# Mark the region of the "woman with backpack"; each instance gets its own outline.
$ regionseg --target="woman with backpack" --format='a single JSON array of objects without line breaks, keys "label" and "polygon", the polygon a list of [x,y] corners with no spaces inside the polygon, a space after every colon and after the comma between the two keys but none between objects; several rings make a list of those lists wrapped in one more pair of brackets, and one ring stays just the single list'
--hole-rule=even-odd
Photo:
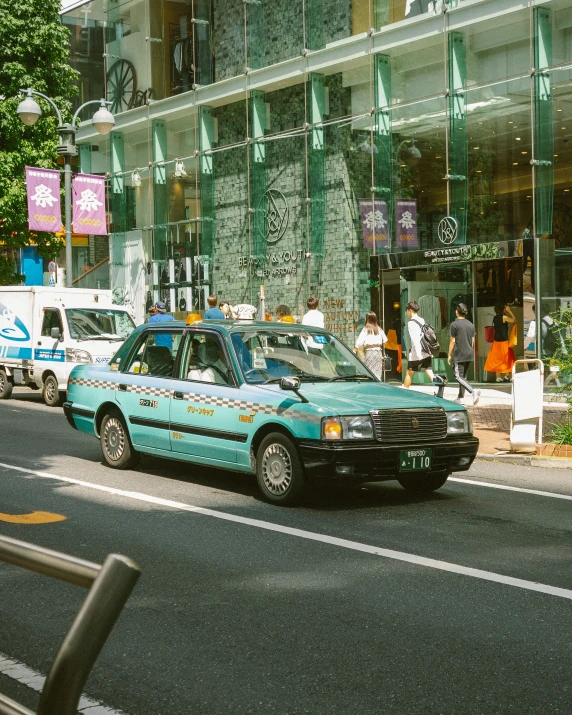
[{"label": "woman with backpack", "polygon": [[509,345],[509,327],[515,323],[516,319],[509,306],[500,304],[494,306],[495,316],[493,320],[494,334],[494,340],[484,366],[485,372],[492,372],[497,374],[496,382],[511,382],[510,373],[515,362],[515,358],[513,350]]}]

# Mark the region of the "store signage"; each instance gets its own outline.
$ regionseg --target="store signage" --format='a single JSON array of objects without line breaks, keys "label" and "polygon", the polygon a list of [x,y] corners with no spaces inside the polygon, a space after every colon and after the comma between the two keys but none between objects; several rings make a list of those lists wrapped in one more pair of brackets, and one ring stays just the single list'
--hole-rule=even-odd
[{"label": "store signage", "polygon": [[56,170],[45,169],[29,167],[25,167],[26,179],[29,229],[36,231],[57,232],[61,230],[62,226],[60,200],[60,172]]},{"label": "store signage", "polygon": [[97,235],[107,235],[105,203],[105,177],[97,175],[77,174],[72,179],[73,230],[78,233]]},{"label": "store signage", "polygon": [[238,268],[254,267],[256,277],[265,278],[276,277],[290,275],[296,275],[301,263],[309,258],[310,254],[306,253],[303,249],[288,250],[272,253],[265,256],[238,256]]},{"label": "store signage", "polygon": [[492,259],[502,257],[503,253],[502,250],[497,243],[482,243],[484,244],[468,245],[424,251],[424,256],[431,263],[442,263],[466,261],[482,259]]},{"label": "store signage", "polygon": [[457,238],[458,234],[458,222],[454,217],[446,216],[439,222],[437,230],[439,240],[444,244],[447,245],[453,244]]},{"label": "store signage", "polygon": [[359,199],[360,222],[362,226],[363,246],[369,249],[385,248],[389,249],[390,245],[388,211],[387,202],[380,200],[373,200]]},{"label": "store signage", "polygon": [[417,218],[417,201],[413,199],[397,199],[395,204],[396,210],[396,248],[418,248]]},{"label": "store signage", "polygon": [[282,238],[288,226],[289,212],[285,196],[279,191],[275,189],[268,189],[262,196],[258,204],[257,211],[259,211],[262,219],[259,223],[259,231],[263,239],[270,244],[275,244]]}]

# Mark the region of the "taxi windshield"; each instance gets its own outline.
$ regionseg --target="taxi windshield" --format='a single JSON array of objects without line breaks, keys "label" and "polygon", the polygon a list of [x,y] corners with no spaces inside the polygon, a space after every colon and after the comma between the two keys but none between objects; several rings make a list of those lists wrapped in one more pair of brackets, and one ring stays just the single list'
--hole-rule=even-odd
[{"label": "taxi windshield", "polygon": [[123,340],[131,334],[135,327],[133,320],[127,312],[123,311],[85,308],[87,309],[67,309],[66,313],[71,337],[80,340],[92,340],[96,339],[116,341]]},{"label": "taxi windshield", "polygon": [[375,379],[353,353],[332,335],[316,332],[310,328],[306,331],[270,330],[247,330],[231,334],[231,341],[245,380],[252,384],[267,384],[280,381],[283,377],[296,376],[303,382],[354,381],[374,381]]}]

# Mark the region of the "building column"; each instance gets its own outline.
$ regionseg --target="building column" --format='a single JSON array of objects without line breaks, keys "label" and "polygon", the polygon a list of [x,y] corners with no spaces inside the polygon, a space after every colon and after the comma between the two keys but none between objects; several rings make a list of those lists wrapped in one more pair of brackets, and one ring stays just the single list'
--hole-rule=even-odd
[{"label": "building column", "polygon": [[305,0],[304,4],[306,19],[306,29],[305,48],[309,50],[317,50],[325,48],[324,23],[324,0]]},{"label": "building column", "polygon": [[535,202],[535,236],[552,234],[552,226],[554,173],[554,145],[553,106],[551,86],[551,74],[547,69],[552,63],[552,19],[550,10],[538,7],[533,9],[534,39],[534,136],[533,179]]},{"label": "building column", "polygon": [[126,206],[126,196],[123,172],[125,168],[124,153],[124,138],[122,132],[111,132],[110,137],[110,168],[112,175],[112,195],[111,206],[113,233],[118,233],[125,232],[126,228],[127,207]]},{"label": "building column", "polygon": [[448,126],[449,130],[447,178],[448,184],[448,214],[457,220],[458,232],[454,244],[467,244],[468,180],[468,139],[466,105],[464,91],[466,80],[466,51],[465,36],[458,32],[449,32],[448,37]]},{"label": "building column", "polygon": [[167,133],[165,120],[153,120],[151,124],[152,136],[153,184],[153,202],[154,214],[153,225],[154,229],[153,236],[153,256],[155,260],[164,260],[168,259],[167,252],[168,195],[166,163],[167,157]]},{"label": "building column", "polygon": [[309,248],[311,255],[311,268],[310,283],[311,289],[319,283],[320,267],[324,252],[326,205],[325,168],[325,151],[324,130],[322,126],[315,126],[323,122],[325,111],[325,91],[324,76],[311,73],[308,77],[308,104],[310,112],[310,126],[307,138],[308,172],[308,181],[307,194],[309,225]]},{"label": "building column", "polygon": [[248,69],[259,69],[265,67],[265,35],[264,8],[262,0],[244,0],[245,5],[247,36],[247,61]]},{"label": "building column", "polygon": [[[393,232],[393,216],[394,212],[393,199],[393,184],[394,162],[392,137],[391,114],[389,110],[391,103],[391,60],[390,56],[375,54],[374,59],[374,124],[373,128],[374,136],[374,172],[375,182],[372,188],[373,198],[382,200],[387,204],[389,247],[391,247]],[[375,237],[375,223],[374,225],[374,239]]]},{"label": "building column", "polygon": [[92,165],[91,161],[92,153],[92,148],[90,144],[83,144],[78,146],[80,173],[85,173],[90,174],[92,170]]},{"label": "building column", "polygon": [[267,244],[267,218],[268,200],[263,199],[268,187],[267,182],[266,147],[264,142],[256,141],[265,135],[266,125],[266,112],[267,106],[264,93],[259,91],[252,91],[250,95],[250,125],[252,142],[250,146],[250,207],[252,218],[250,223],[251,237],[251,249],[254,256],[265,259]]},{"label": "building column", "polygon": [[213,155],[209,152],[214,148],[215,140],[215,121],[213,108],[206,106],[199,106],[199,140],[200,158],[199,162],[200,180],[201,233],[200,242],[200,254],[214,259],[215,233],[215,206],[214,193],[215,189]]}]

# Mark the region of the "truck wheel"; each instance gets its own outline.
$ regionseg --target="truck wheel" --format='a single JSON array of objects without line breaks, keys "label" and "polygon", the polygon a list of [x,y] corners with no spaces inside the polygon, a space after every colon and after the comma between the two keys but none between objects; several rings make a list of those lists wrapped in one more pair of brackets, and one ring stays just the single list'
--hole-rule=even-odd
[{"label": "truck wheel", "polygon": [[257,452],[256,465],[257,480],[260,491],[266,500],[272,504],[285,506],[294,504],[300,500],[305,487],[303,469],[296,447],[290,439],[281,433],[271,433],[264,438]]},{"label": "truck wheel", "polygon": [[46,404],[51,407],[56,407],[61,405],[63,401],[60,393],[58,389],[58,382],[55,376],[49,375],[44,382],[43,391],[43,398]]},{"label": "truck wheel", "polygon": [[0,368],[0,399],[9,399],[11,396],[13,387],[12,383],[4,370]]},{"label": "truck wheel", "polygon": [[117,469],[128,469],[135,466],[140,460],[140,454],[133,449],[126,424],[121,416],[118,412],[114,411],[105,415],[102,421],[100,432],[100,440],[102,453],[104,460],[108,466]]},{"label": "truck wheel", "polygon": [[404,475],[397,478],[403,488],[412,493],[423,494],[427,494],[437,490],[445,484],[448,478],[449,474],[445,473],[431,473],[423,475]]}]

